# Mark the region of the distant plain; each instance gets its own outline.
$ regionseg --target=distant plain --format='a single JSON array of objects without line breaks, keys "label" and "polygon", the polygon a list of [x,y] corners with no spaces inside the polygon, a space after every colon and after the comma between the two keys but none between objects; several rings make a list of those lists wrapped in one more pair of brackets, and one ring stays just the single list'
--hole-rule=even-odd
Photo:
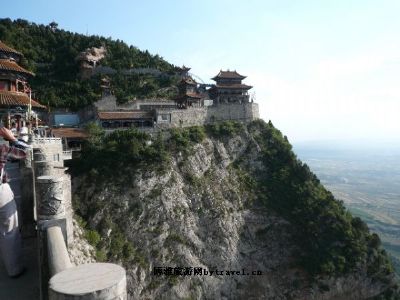
[{"label": "distant plain", "polygon": [[345,205],[353,214],[364,220],[372,231],[378,233],[384,247],[389,253],[398,275],[400,275],[400,148],[394,147],[374,147],[370,148],[362,147],[335,146],[331,144],[325,146],[321,143],[316,144],[311,143],[307,144],[295,145],[294,149],[299,158],[308,165],[313,172],[317,175],[323,185],[333,193],[337,199],[343,200]]}]

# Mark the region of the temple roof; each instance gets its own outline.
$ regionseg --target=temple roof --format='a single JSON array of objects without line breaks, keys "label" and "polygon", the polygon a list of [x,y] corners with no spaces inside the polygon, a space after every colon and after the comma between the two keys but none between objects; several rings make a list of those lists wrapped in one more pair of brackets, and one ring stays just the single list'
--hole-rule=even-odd
[{"label": "temple roof", "polygon": [[228,79],[240,79],[242,80],[246,78],[246,76],[241,75],[235,71],[224,71],[220,70],[220,71],[216,76],[211,79],[216,81],[216,80],[221,78]]},{"label": "temple roof", "polygon": [[[20,92],[4,91],[0,91],[0,107],[17,106],[29,106],[29,102],[30,102],[28,95],[24,93]],[[42,105],[36,101],[32,99],[31,101],[32,107],[41,108],[46,108],[46,106]]]},{"label": "temple roof", "polygon": [[19,66],[15,61],[7,59],[0,59],[0,71],[3,70],[21,73],[27,74],[33,76],[35,74]]},{"label": "temple roof", "polygon": [[253,87],[245,84],[224,84],[226,85],[221,84],[217,84],[216,87],[219,88],[226,89],[224,88],[229,89],[247,89],[247,90],[252,88]]},{"label": "temple roof", "polygon": [[186,65],[182,65],[182,67],[176,67],[177,70],[187,72],[192,68],[188,67],[184,66]]},{"label": "temple roof", "polygon": [[18,51],[10,47],[5,44],[0,40],[0,52],[3,52],[9,54],[15,54],[21,56],[23,56],[22,53],[18,52]]},{"label": "temple roof", "polygon": [[139,110],[137,111],[127,111],[115,112],[117,111],[111,112],[98,112],[98,118],[101,120],[129,120],[134,119],[149,118],[153,118],[154,115],[152,111],[145,111]]},{"label": "temple roof", "polygon": [[197,83],[194,79],[190,77],[185,77],[187,78],[182,78],[182,80],[178,83],[180,84],[185,83],[191,85],[197,85]]},{"label": "temple roof", "polygon": [[85,130],[84,130],[80,128],[52,128],[52,135],[53,133],[55,137],[66,138],[86,138],[89,136],[88,135]]}]

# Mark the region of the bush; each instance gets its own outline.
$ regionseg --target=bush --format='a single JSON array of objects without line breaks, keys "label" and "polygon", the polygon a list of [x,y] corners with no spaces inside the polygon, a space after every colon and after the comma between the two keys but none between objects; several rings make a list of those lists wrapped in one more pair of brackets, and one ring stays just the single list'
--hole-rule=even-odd
[{"label": "bush", "polygon": [[96,247],[99,242],[100,242],[101,238],[98,232],[94,230],[87,230],[85,233],[85,237],[89,243],[90,244],[95,247]]},{"label": "bush", "polygon": [[173,128],[169,130],[170,134],[170,138],[168,141],[171,150],[176,151],[187,151],[189,147],[190,143],[189,133],[188,133],[187,129],[183,129]]},{"label": "bush", "polygon": [[[108,135],[104,135],[102,131],[99,131],[96,125],[91,124],[88,128],[90,135],[87,142],[82,149],[81,156],[71,163],[71,171],[77,175],[90,173],[96,179],[103,181],[109,179],[110,173],[114,178],[130,179],[126,174],[126,168],[139,168],[143,166],[152,166],[157,169],[162,170],[169,158],[164,142],[160,136],[154,140],[148,135],[135,129],[125,130],[117,130]],[[147,142],[152,140],[152,144]]]},{"label": "bush", "polygon": [[102,249],[96,251],[96,260],[99,262],[106,262],[107,260],[107,256],[106,252]]},{"label": "bush", "polygon": [[225,121],[223,122],[214,124],[206,126],[207,133],[211,136],[216,138],[229,137],[239,134],[245,129],[244,124],[236,121]]},{"label": "bush", "polygon": [[205,139],[206,135],[205,130],[203,126],[193,126],[195,127],[191,127],[187,130],[189,130],[189,137],[192,142],[196,143],[200,143]]}]

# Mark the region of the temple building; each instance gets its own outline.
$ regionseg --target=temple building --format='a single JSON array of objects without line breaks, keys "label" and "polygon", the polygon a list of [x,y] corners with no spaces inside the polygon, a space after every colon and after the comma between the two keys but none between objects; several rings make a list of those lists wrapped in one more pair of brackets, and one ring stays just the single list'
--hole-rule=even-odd
[{"label": "temple building", "polygon": [[84,142],[89,136],[85,130],[81,128],[64,128],[60,127],[62,128],[51,128],[49,132],[49,136],[54,137],[61,138],[64,152],[65,151],[72,150],[80,150],[82,145]]},{"label": "temple building", "polygon": [[199,94],[197,90],[197,83],[194,79],[189,76],[182,78],[178,85],[178,95],[176,98],[177,107],[183,109],[190,107],[201,107],[202,105],[202,95]]},{"label": "temple building", "polygon": [[235,71],[223,71],[221,70],[212,80],[216,81],[216,85],[211,88],[209,92],[210,94],[210,98],[214,100],[214,104],[218,105],[220,103],[248,103],[249,99],[248,90],[253,87],[242,83],[242,80],[246,78],[246,76],[241,75]]},{"label": "temple building", "polygon": [[190,67],[186,67],[184,64],[182,67],[176,67],[175,70],[178,76],[182,77],[180,78],[185,78],[190,76],[189,73],[189,72],[191,69]]},{"label": "temple building", "polygon": [[12,123],[15,123],[18,129],[22,127],[24,122],[30,120],[33,124],[38,123],[38,118],[37,111],[44,110],[46,107],[32,99],[32,94],[27,81],[29,78],[35,75],[33,73],[23,68],[18,63],[22,60],[23,55],[0,41],[0,116],[1,120],[6,127],[10,128]]},{"label": "temple building", "polygon": [[133,127],[139,128],[148,127],[152,127],[154,122],[154,111],[130,110],[132,111],[98,111],[97,116],[97,120],[104,129],[128,128]]}]

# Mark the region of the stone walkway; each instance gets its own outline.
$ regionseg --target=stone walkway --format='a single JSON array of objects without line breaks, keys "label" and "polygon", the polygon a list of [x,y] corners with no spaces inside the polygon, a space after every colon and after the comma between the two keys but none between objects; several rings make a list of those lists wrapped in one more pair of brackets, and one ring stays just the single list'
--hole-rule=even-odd
[{"label": "stone walkway", "polygon": [[0,300],[34,300],[39,299],[39,281],[38,258],[37,240],[36,237],[32,237],[23,239],[23,260],[27,269],[25,273],[18,278],[9,278],[6,273],[3,263],[0,260]]}]

